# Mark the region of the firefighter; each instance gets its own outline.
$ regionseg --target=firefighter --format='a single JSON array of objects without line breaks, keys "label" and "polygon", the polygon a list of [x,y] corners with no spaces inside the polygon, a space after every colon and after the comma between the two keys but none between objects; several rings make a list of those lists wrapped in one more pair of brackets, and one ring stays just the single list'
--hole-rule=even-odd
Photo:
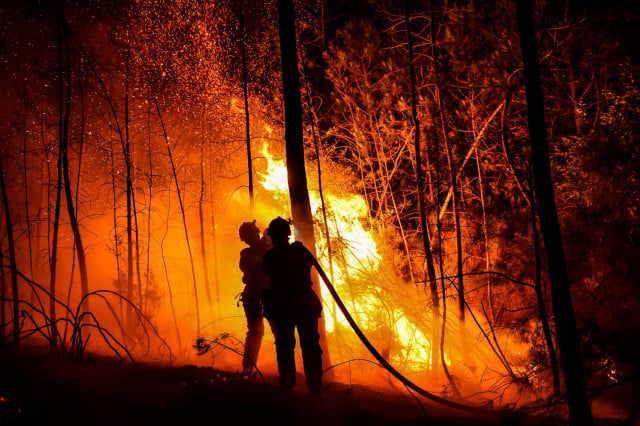
[{"label": "firefighter", "polygon": [[290,222],[280,217],[270,221],[267,231],[272,241],[273,247],[264,254],[263,269],[269,280],[270,287],[265,293],[264,301],[265,316],[272,318],[275,328],[277,360],[280,385],[287,388],[294,388],[296,379],[296,370],[294,352],[296,342],[294,332],[297,327],[299,337],[307,386],[311,394],[318,395],[322,387],[322,352],[319,342],[318,322],[321,315],[322,307],[320,300],[313,290],[310,271],[315,259],[308,249],[300,242],[289,243],[291,233]]},{"label": "firefighter", "polygon": [[270,238],[266,234],[260,235],[260,231],[254,222],[243,222],[239,229],[240,239],[249,246],[241,250],[240,255],[239,267],[243,275],[242,280],[245,285],[244,289],[240,296],[247,322],[247,331],[244,354],[242,362],[243,374],[248,376],[252,374],[256,365],[264,333],[264,325],[262,312],[261,293],[268,285],[268,279],[262,269],[263,255],[271,246]]}]

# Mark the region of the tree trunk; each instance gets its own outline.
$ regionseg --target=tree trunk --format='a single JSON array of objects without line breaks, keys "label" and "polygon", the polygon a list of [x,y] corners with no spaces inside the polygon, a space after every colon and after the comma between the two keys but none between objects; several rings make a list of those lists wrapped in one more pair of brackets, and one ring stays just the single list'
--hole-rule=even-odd
[{"label": "tree trunk", "polygon": [[239,0],[240,33],[241,35],[241,48],[243,79],[243,90],[245,114],[245,131],[246,137],[247,159],[248,183],[250,206],[250,211],[251,217],[253,217],[254,209],[254,192],[252,166],[251,141],[250,132],[250,118],[248,98],[248,76],[246,50],[246,39],[243,6],[244,0]]},{"label": "tree trunk", "polygon": [[420,123],[417,110],[417,98],[415,69],[413,53],[413,44],[408,7],[408,0],[405,0],[404,4],[405,12],[405,23],[408,43],[410,75],[412,116],[414,124],[414,144],[416,163],[416,186],[418,197],[422,242],[425,255],[432,307],[432,330],[431,359],[432,369],[439,357],[439,346],[435,345],[435,340],[438,333],[440,321],[440,312],[439,299],[435,269],[429,233],[424,192],[424,174],[421,155],[420,134]]},{"label": "tree trunk", "polygon": [[[78,265],[80,276],[82,298],[88,293],[88,276],[84,248],[79,230],[76,213],[74,208],[75,204],[72,194],[69,172],[68,147],[69,121],[71,105],[71,80],[70,49],[63,6],[60,6],[60,21],[63,31],[63,37],[65,52],[66,73],[67,77],[62,137],[61,142],[62,160],[66,205],[74,237],[78,261]],[[83,305],[89,312],[89,303],[86,299]]]},{"label": "tree trunk", "polygon": [[211,309],[212,307],[212,300],[209,277],[208,264],[206,250],[204,222],[204,202],[206,187],[205,182],[206,184],[204,166],[205,157],[204,153],[205,135],[205,121],[206,117],[203,117],[203,121],[202,138],[200,148],[200,178],[201,183],[200,194],[198,204],[198,209],[200,232],[200,251],[203,268],[207,301]]},{"label": "tree trunk", "polygon": [[56,293],[57,256],[61,198],[63,177],[62,168],[62,144],[64,124],[63,98],[64,86],[63,57],[63,40],[62,3],[57,7],[60,8],[57,26],[58,50],[58,64],[57,68],[58,86],[58,143],[56,193],[56,199],[54,209],[54,216],[50,256],[50,280],[49,284],[50,300],[50,315],[51,325],[50,341],[53,347],[57,346],[58,334],[56,324],[56,306],[54,300]]},{"label": "tree trunk", "polygon": [[[127,277],[126,298],[131,302],[133,295],[133,267],[134,263],[133,254],[133,232],[132,201],[133,189],[131,175],[131,160],[130,149],[129,126],[128,95],[128,54],[125,63],[125,68],[124,121],[125,140],[123,153],[125,161],[126,173],[126,223],[127,245]],[[126,322],[128,330],[132,330],[133,314],[133,310],[131,306],[127,305],[127,315]]]},{"label": "tree trunk", "polygon": [[[2,166],[2,161],[0,158],[0,189],[2,192],[2,201],[5,214],[5,218],[7,231],[7,235],[11,273],[12,298],[13,302],[13,344],[18,346],[20,339],[19,299],[19,294],[17,276],[16,258],[13,231],[13,226],[11,219],[8,196],[4,178],[4,170]],[[1,326],[4,328],[4,321]]]},{"label": "tree trunk", "polygon": [[0,239],[0,347],[4,346],[6,338],[6,331],[5,327],[6,321],[6,312],[5,308],[6,290],[6,278],[4,264],[4,252],[3,241],[4,240]]},{"label": "tree trunk", "polygon": [[[143,298],[141,274],[140,259],[139,229],[135,196],[135,192],[133,184],[135,169],[132,158],[131,149],[130,124],[129,97],[130,49],[127,45],[127,50],[125,60],[125,96],[124,100],[125,118],[126,157],[128,194],[130,197],[130,211],[128,211],[128,225],[131,225],[129,213],[133,219],[133,230],[135,234],[135,264],[136,270],[137,292],[138,307],[142,307],[144,302]],[[132,231],[128,230],[128,233]]]},{"label": "tree trunk", "polygon": [[[113,141],[110,132],[110,153],[111,175],[111,182],[113,201],[112,211],[113,217],[114,246],[116,265],[117,288],[120,293],[122,292],[122,281],[120,272],[120,244],[118,236],[117,215],[116,181],[115,180],[116,174],[114,156],[114,152]],[[120,316],[123,317],[123,308],[122,299],[119,297],[120,312]]]},{"label": "tree trunk", "polygon": [[[212,181],[209,187],[210,206],[211,232],[211,240],[213,267],[213,276],[215,288],[216,304],[216,312],[219,318],[222,316],[221,305],[220,284],[218,262],[217,241],[216,231],[215,208],[215,199]],[[213,176],[213,152],[212,143],[208,143],[209,171],[209,176]]]},{"label": "tree trunk", "polygon": [[[147,239],[146,274],[145,295],[149,294],[151,268],[150,267],[150,256],[151,234],[151,219],[152,205],[153,183],[153,163],[152,158],[151,135],[151,103],[148,104],[147,119],[147,150],[149,169],[148,188],[147,225]],[[148,295],[144,300],[143,304],[141,308],[144,313],[147,314],[146,306]]]},{"label": "tree trunk", "polygon": [[531,205],[530,206],[533,241],[535,260],[535,290],[538,310],[548,351],[549,359],[552,372],[554,395],[556,397],[560,397],[560,378],[556,352],[553,341],[549,322],[543,295],[542,279],[541,274],[540,244],[536,218],[535,205],[533,204],[534,198],[533,194],[530,194]]},{"label": "tree trunk", "polygon": [[[78,165],[75,189],[75,194],[79,194],[80,183],[81,179],[82,162],[84,143],[84,136],[86,120],[85,109],[84,94],[82,89],[82,85],[79,85],[80,90],[81,110],[81,127],[79,137]],[[72,255],[72,260],[71,271],[69,275],[69,284],[67,294],[66,305],[70,306],[71,297],[74,279],[75,261],[76,257]],[[64,331],[62,341],[66,340],[68,330],[69,322],[65,321]],[[76,214],[79,211],[78,206],[78,197],[76,196],[74,207]],[[76,242],[74,238],[73,247],[74,253],[76,249]],[[67,311],[64,316],[68,318],[69,314]]]},{"label": "tree trunk", "polygon": [[440,101],[440,116],[442,127],[443,141],[444,139],[448,164],[452,194],[451,200],[454,217],[456,241],[456,250],[457,270],[458,284],[457,288],[458,296],[458,311],[460,323],[464,325],[465,319],[465,293],[463,267],[462,239],[459,207],[457,197],[457,182],[451,147],[448,140],[444,123],[444,116],[442,112],[443,106]]},{"label": "tree trunk", "polygon": [[[285,138],[289,193],[294,224],[298,236],[314,256],[316,255],[314,230],[306,175],[303,136],[302,109],[300,84],[298,71],[294,7],[292,0],[278,0],[279,26],[285,118]],[[324,320],[323,316],[319,321],[320,343],[323,349],[323,363],[326,367],[330,364]],[[317,273],[313,273],[313,290],[319,295],[321,294]]]},{"label": "tree trunk", "polygon": [[24,103],[24,120],[23,143],[23,155],[24,189],[25,215],[28,247],[28,254],[31,279],[35,279],[34,271],[33,258],[32,236],[31,229],[29,202],[28,170],[27,152],[28,144],[28,124],[26,87],[23,101]]},{"label": "tree trunk", "polygon": [[151,78],[147,74],[149,87],[152,92],[152,96],[158,119],[162,132],[171,166],[172,176],[175,183],[176,192],[178,199],[185,236],[185,240],[188,251],[190,263],[194,298],[197,335],[199,336],[201,331],[200,314],[199,300],[195,267],[193,253],[191,246],[186,219],[186,214],[176,168],[167,131],[157,97],[153,93],[153,88]]},{"label": "tree trunk", "polygon": [[532,6],[530,0],[516,0],[526,89],[527,111],[532,152],[532,168],[535,185],[535,191],[540,227],[547,255],[548,269],[560,356],[563,369],[569,407],[570,423],[575,426],[586,426],[593,425],[593,418],[586,392],[586,385],[574,310],[572,303],[565,255],[555,201],[551,174],[544,114],[543,95],[534,28]]}]

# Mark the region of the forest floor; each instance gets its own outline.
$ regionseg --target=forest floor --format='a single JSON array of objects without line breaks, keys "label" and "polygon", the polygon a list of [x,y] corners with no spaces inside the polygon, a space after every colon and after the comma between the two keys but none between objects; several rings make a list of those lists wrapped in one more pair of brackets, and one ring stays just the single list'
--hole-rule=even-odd
[{"label": "forest floor", "polygon": [[[22,347],[18,350],[0,348],[0,425],[124,425],[200,425],[207,424],[308,426],[321,425],[325,426],[344,425],[354,426],[401,425],[405,426],[422,425],[565,425],[567,420],[545,416],[531,417],[518,412],[500,412],[466,413],[436,405],[423,400],[417,401],[405,393],[382,392],[363,386],[352,386],[335,383],[324,390],[321,397],[311,397],[303,388],[287,392],[276,385],[274,377],[267,377],[265,382],[245,379],[236,374],[208,368],[189,366],[178,367],[143,364],[135,368],[114,359],[90,356],[80,360],[63,359],[48,354],[41,348]],[[619,420],[598,420],[597,425],[623,425]]]}]

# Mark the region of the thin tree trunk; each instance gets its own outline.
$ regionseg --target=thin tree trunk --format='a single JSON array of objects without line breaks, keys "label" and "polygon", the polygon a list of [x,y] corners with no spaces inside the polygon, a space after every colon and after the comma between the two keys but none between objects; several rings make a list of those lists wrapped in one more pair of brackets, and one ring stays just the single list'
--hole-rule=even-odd
[{"label": "thin tree trunk", "polygon": [[[376,156],[379,165],[380,175],[384,175],[385,180],[383,186],[381,198],[384,202],[384,211],[390,210],[387,204],[387,198],[391,200],[391,202],[398,226],[399,231],[403,242],[403,247],[406,254],[410,277],[412,282],[416,281],[413,268],[410,249],[398,207],[395,198],[394,192],[391,190],[388,191],[391,185],[392,173],[389,172],[387,165],[387,161],[388,161],[384,147],[380,148],[384,144],[379,143],[375,143]],[[389,193],[388,198],[387,195],[387,190]]]},{"label": "thin tree trunk", "polygon": [[23,100],[24,104],[24,120],[23,143],[23,161],[24,183],[24,194],[25,210],[27,234],[28,250],[29,263],[31,279],[35,278],[34,274],[33,255],[31,225],[30,217],[29,200],[28,171],[27,151],[28,145],[28,125],[26,87]]},{"label": "thin tree trunk", "polygon": [[421,155],[420,132],[420,123],[417,110],[417,96],[412,34],[408,6],[408,0],[405,0],[404,4],[405,12],[405,24],[408,42],[410,75],[412,116],[414,124],[414,146],[416,162],[416,187],[418,196],[422,243],[426,262],[432,306],[432,332],[431,357],[432,369],[435,365],[435,361],[439,356],[440,349],[435,345],[435,340],[438,333],[438,329],[440,322],[440,312],[439,299],[435,267],[429,234],[429,232],[424,194],[424,174]]},{"label": "thin tree trunk", "polygon": [[[213,185],[210,185],[209,195],[210,193],[210,208],[211,230],[211,239],[213,263],[213,268],[216,298],[216,303],[218,316],[221,317],[221,306],[220,285],[218,269],[217,241],[216,236],[216,227],[214,203],[215,198],[214,196]],[[212,143],[208,144],[209,150],[209,171],[210,181],[213,177],[213,165],[212,152],[213,154]]]},{"label": "thin tree trunk", "polygon": [[527,112],[532,151],[531,156],[538,216],[542,235],[546,251],[555,321],[569,407],[570,423],[575,426],[593,426],[593,418],[586,391],[586,385],[574,310],[572,302],[565,255],[556,207],[552,180],[544,115],[544,103],[533,20],[533,12],[530,0],[516,0],[526,90]]},{"label": "thin tree trunk", "polygon": [[[483,173],[477,150],[476,148],[476,163],[478,175],[478,184],[480,192],[480,197],[482,212],[482,225],[485,247],[485,270],[490,272],[491,268],[490,249],[489,245],[488,228],[484,190]],[[489,310],[489,313],[491,321],[495,321],[494,314],[493,305],[492,284],[491,277],[487,274],[487,298]]]},{"label": "thin tree trunk", "polygon": [[57,29],[58,47],[58,65],[57,69],[58,85],[58,144],[57,167],[56,196],[50,256],[50,280],[49,291],[51,296],[50,301],[50,314],[51,326],[50,341],[53,346],[57,346],[58,338],[56,308],[54,300],[56,293],[57,259],[59,224],[60,216],[63,175],[62,169],[64,121],[64,106],[63,102],[64,90],[63,53],[63,36],[62,3],[59,6]]},{"label": "thin tree trunk", "polygon": [[305,77],[305,94],[307,98],[308,109],[312,120],[311,125],[312,134],[316,159],[316,163],[318,178],[318,188],[321,204],[325,237],[327,246],[327,253],[329,265],[329,275],[333,283],[334,280],[333,257],[329,228],[328,224],[327,211],[324,194],[320,153],[318,136],[316,130],[318,127],[318,119],[313,105],[308,82]]},{"label": "thin tree trunk", "polygon": [[[188,251],[191,269],[195,306],[195,310],[197,333],[199,336],[201,330],[200,323],[200,312],[195,265],[188,230],[184,205],[174,160],[167,131],[158,100],[155,94],[152,80],[147,68],[145,69],[147,81],[152,99],[157,113],[157,117],[160,125],[167,150],[172,172],[172,176],[175,183],[182,219],[186,243]],[[134,34],[132,34],[135,42],[137,42]]]},{"label": "thin tree trunk", "polygon": [[[113,141],[110,133],[110,148],[111,170],[111,179],[113,199],[113,210],[112,208],[113,216],[114,244],[117,273],[118,290],[121,291],[123,283],[122,283],[120,271],[120,245],[118,236],[117,215],[117,206],[116,187],[115,176],[116,176],[113,146]],[[120,315],[122,318],[123,312],[123,308],[122,299],[120,299]]]},{"label": "thin tree trunk", "polygon": [[[147,151],[149,166],[148,193],[147,226],[147,246],[146,269],[146,275],[145,294],[149,295],[150,277],[151,270],[150,267],[150,255],[151,233],[151,221],[152,201],[153,179],[153,163],[152,158],[151,135],[151,106],[149,103],[147,114],[147,126],[148,138],[147,143],[148,153]],[[147,313],[146,306],[148,295],[144,300],[142,307],[143,312]]]},{"label": "thin tree trunk", "polygon": [[[480,194],[480,200],[482,212],[482,226],[485,248],[485,271],[491,271],[491,266],[490,249],[489,245],[488,226],[484,188],[484,172],[480,162],[480,158],[477,146],[474,149],[478,177],[478,186]],[[492,283],[491,276],[487,273],[487,299],[489,311],[489,322],[495,322],[493,304],[493,297],[492,292],[493,288]],[[472,136],[475,141],[477,134],[476,130],[474,109],[475,111],[474,95],[473,90],[469,98],[470,100],[470,104]]]},{"label": "thin tree trunk", "polygon": [[[440,336],[440,359],[443,371],[453,391],[460,397],[460,393],[447,367],[445,358],[444,347],[446,328],[447,309],[443,250],[442,223],[440,215],[437,215],[437,225],[438,247],[439,267],[443,307],[442,308],[442,324]],[[431,114],[434,118],[439,115],[441,122],[442,129],[444,129],[443,114],[437,114],[434,107],[436,105],[443,106],[440,100],[439,85],[438,62],[439,50],[436,46],[435,26],[433,21],[430,22],[430,32],[432,55],[433,59],[432,76],[435,83],[435,100],[431,104]],[[441,207],[440,196],[440,189],[441,185],[440,178],[440,150],[436,131],[434,129],[433,133],[434,145],[436,156],[435,162],[436,186],[436,208]],[[431,10],[430,4],[429,9]]]},{"label": "thin tree trunk", "polygon": [[[84,138],[85,126],[86,122],[85,111],[84,94],[82,89],[82,85],[80,85],[81,113],[81,126],[79,139],[78,167],[75,190],[75,194],[79,194],[79,190],[81,178]],[[66,301],[67,306],[70,306],[71,297],[74,279],[75,263],[76,256],[72,256],[72,262]],[[62,342],[66,341],[69,322],[65,320],[65,324]],[[74,207],[76,214],[79,210],[78,205],[78,197],[76,196]],[[74,238],[73,245],[73,250],[75,253],[76,247],[76,242]],[[68,318],[70,312],[66,312],[64,317]]]},{"label": "thin tree trunk", "polygon": [[[156,96],[154,94],[153,99],[166,146],[171,167],[173,179],[175,182],[176,188],[182,219],[185,236],[190,262],[195,304],[195,310],[197,333],[200,336],[200,314],[199,301],[195,268],[193,253],[190,242],[183,200],[176,169],[167,132],[158,101]],[[151,89],[151,80],[149,77],[149,84]]]},{"label": "thin tree trunk", "polygon": [[3,239],[0,239],[0,347],[4,346],[6,338],[6,331],[5,327],[6,321],[6,312],[5,308],[6,290],[6,280],[4,262],[4,254]]},{"label": "thin tree trunk", "polygon": [[[312,254],[316,257],[315,240],[305,167],[301,96],[296,41],[295,18],[294,9],[292,0],[278,0],[279,28],[282,68],[282,78],[284,97],[286,161],[288,176],[288,183],[292,214],[296,229],[303,243]],[[325,367],[331,365],[326,336],[324,317],[319,320],[320,343],[323,349],[323,363]],[[314,292],[321,294],[317,272],[312,275]]]},{"label": "thin tree trunk", "polygon": [[[16,257],[13,232],[13,226],[11,219],[8,196],[4,178],[4,170],[2,166],[2,159],[0,159],[0,189],[2,192],[2,199],[6,224],[10,266],[11,270],[11,279],[13,306],[13,339],[12,343],[15,345],[19,345],[20,338],[19,295],[17,275]],[[4,321],[2,325],[4,329]]]},{"label": "thin tree trunk", "polygon": [[517,185],[524,197],[529,207],[531,216],[532,226],[532,241],[535,259],[535,281],[534,288],[536,295],[538,311],[547,347],[553,379],[554,395],[560,397],[560,378],[558,360],[545,303],[543,295],[543,286],[541,274],[540,246],[535,207],[535,199],[533,191],[533,184],[531,176],[529,178],[529,186],[525,187],[518,176],[505,140],[504,114],[508,107],[508,101],[501,118],[501,137],[503,152],[510,170]]},{"label": "thin tree trunk", "polygon": [[135,200],[135,197],[132,191],[132,210],[134,222],[135,242],[135,257],[136,273],[138,293],[138,306],[142,307],[144,303],[144,299],[147,294],[143,295],[142,288],[142,282],[140,260],[139,228],[138,222],[137,207]]},{"label": "thin tree trunk", "polygon": [[442,127],[443,141],[444,139],[450,177],[452,192],[452,208],[454,216],[456,243],[456,251],[458,286],[457,284],[458,296],[458,308],[459,320],[463,325],[465,321],[465,290],[464,286],[462,242],[459,208],[456,195],[457,187],[457,180],[455,175],[451,147],[448,140],[444,123],[444,117],[442,112],[443,106],[440,101],[440,116]]},{"label": "thin tree trunk", "polygon": [[139,227],[137,213],[137,207],[135,199],[135,192],[133,184],[135,171],[132,160],[131,151],[130,124],[129,101],[129,76],[130,50],[128,46],[125,61],[125,98],[124,102],[125,112],[125,134],[128,160],[127,181],[130,186],[129,190],[131,199],[131,211],[134,223],[135,241],[135,261],[138,296],[138,306],[140,307],[144,304],[143,299],[140,260]]},{"label": "thin tree trunk", "polygon": [[176,334],[178,345],[181,351],[183,350],[182,346],[180,330],[174,305],[173,294],[166,262],[166,259],[164,249],[164,243],[166,238],[168,234],[169,225],[169,221],[168,219],[170,215],[171,205],[171,195],[169,190],[167,212],[167,220],[165,220],[165,231],[161,241],[160,242],[161,254],[165,276],[166,281],[169,295],[169,301],[172,313]]},{"label": "thin tree trunk", "polygon": [[210,287],[208,265],[206,251],[204,223],[204,200],[206,187],[205,182],[204,164],[205,158],[204,154],[205,134],[205,117],[203,117],[203,122],[202,137],[200,149],[200,173],[201,187],[198,205],[198,209],[200,232],[200,240],[201,256],[203,267],[207,300],[210,307],[212,307],[212,300]]},{"label": "thin tree trunk", "polygon": [[[536,217],[535,206],[532,201],[530,208],[535,261],[535,289],[537,304],[549,357],[553,380],[554,396],[558,398],[561,396],[560,385],[560,375],[556,351],[554,345],[543,294],[541,271],[540,246]],[[533,202],[534,196],[530,192],[530,198]]]},{"label": "thin tree trunk", "polygon": [[[39,282],[44,282],[43,274],[44,272],[44,265],[48,264],[48,259],[49,255],[47,252],[47,262],[40,262],[41,252],[41,245],[44,220],[42,216],[44,211],[49,212],[47,205],[47,210],[44,209],[45,201],[45,197],[49,200],[49,181],[44,185],[42,184],[37,185],[38,191],[35,196],[38,200],[34,225],[35,229],[34,233],[37,237],[34,242],[34,251],[37,261],[35,265],[35,270],[36,276],[34,279]],[[49,169],[48,161],[49,159],[48,150],[46,144],[46,138],[44,134],[44,127],[34,105],[34,114],[39,126],[43,150],[45,154],[45,161],[47,164],[41,164],[39,168],[39,174],[40,182],[44,182],[44,177],[43,168]],[[47,230],[47,249],[49,240],[48,229]],[[49,216],[47,213],[47,223],[49,223]],[[47,191],[43,190],[46,185]]]},{"label": "thin tree trunk", "polygon": [[[124,135],[125,139],[123,156],[125,157],[126,177],[126,223],[127,245],[127,277],[126,298],[133,301],[133,269],[134,265],[133,252],[133,230],[132,199],[133,187],[131,177],[131,168],[130,141],[129,134],[128,87],[128,65],[129,59],[127,54],[125,61],[125,82],[124,105],[125,110],[124,115]],[[127,318],[126,323],[128,328],[131,330],[133,326],[133,308],[127,305]]]},{"label": "thin tree trunk", "polygon": [[[446,364],[444,346],[446,331],[447,308],[445,279],[444,260],[442,230],[442,223],[439,215],[437,215],[438,256],[440,277],[442,300],[442,318],[439,343],[439,352],[441,365],[445,376],[452,389],[456,395],[460,396],[460,393],[450,373]],[[436,137],[436,142],[435,146],[436,156],[435,167],[436,181],[436,209],[440,204],[440,171],[439,148]]]},{"label": "thin tree trunk", "polygon": [[251,145],[250,128],[250,118],[248,98],[248,76],[246,50],[246,39],[243,6],[244,0],[239,0],[240,34],[241,32],[241,49],[243,77],[243,90],[245,114],[245,131],[246,137],[247,159],[248,181],[250,204],[250,210],[251,216],[253,216],[254,210],[254,191],[252,165]]},{"label": "thin tree trunk", "polygon": [[[67,77],[62,138],[61,144],[62,152],[62,163],[66,201],[67,209],[75,241],[81,285],[81,293],[83,298],[88,292],[88,277],[85,254],[74,206],[75,204],[72,196],[69,172],[68,147],[68,139],[69,121],[71,105],[71,78],[70,51],[66,21],[64,15],[64,10],[62,5],[59,10],[61,23],[63,30],[63,37],[65,52],[66,73]],[[90,310],[89,299],[84,299],[83,307],[88,311]]]}]

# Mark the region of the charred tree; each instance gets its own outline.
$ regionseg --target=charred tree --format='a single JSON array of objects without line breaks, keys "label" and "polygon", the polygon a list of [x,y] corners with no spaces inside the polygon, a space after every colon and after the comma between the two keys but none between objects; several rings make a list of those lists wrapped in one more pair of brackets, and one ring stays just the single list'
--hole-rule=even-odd
[{"label": "charred tree", "polygon": [[533,190],[533,180],[531,174],[531,167],[529,167],[527,176],[528,186],[524,186],[516,171],[511,154],[507,148],[505,124],[504,116],[509,104],[508,98],[501,115],[501,140],[503,152],[507,161],[508,166],[518,187],[523,195],[528,205],[530,215],[532,234],[532,241],[535,263],[535,278],[534,289],[536,296],[537,306],[547,349],[553,380],[554,395],[560,398],[560,375],[557,355],[546,306],[543,295],[543,286],[541,270],[541,260],[539,234],[535,201],[535,196]]},{"label": "charred tree", "polygon": [[[125,56],[125,82],[124,105],[125,155],[127,190],[127,227],[128,249],[128,273],[133,274],[133,266],[132,264],[135,260],[136,274],[136,283],[138,306],[142,308],[143,302],[143,297],[141,276],[140,257],[139,230],[137,209],[135,200],[134,179],[134,167],[132,161],[131,147],[129,98],[130,92],[130,58],[131,54],[129,45],[127,45]],[[131,258],[132,232],[135,233],[135,253],[133,261]],[[132,300],[134,283],[129,280],[128,291],[128,297]],[[131,307],[128,312],[133,313]]]},{"label": "charred tree", "polygon": [[[6,227],[11,275],[12,300],[13,310],[13,330],[12,334],[13,338],[12,343],[17,346],[20,340],[19,295],[15,247],[15,242],[13,232],[13,223],[12,225],[8,196],[4,178],[4,169],[2,166],[2,161],[0,158],[0,189],[2,192],[2,200],[4,212]],[[3,277],[3,292],[4,290],[4,275]],[[4,331],[4,320],[2,326]],[[1,301],[4,305],[4,300]],[[4,309],[1,311],[4,313]]]},{"label": "charred tree", "polygon": [[[81,111],[81,126],[79,135],[78,164],[75,186],[75,194],[80,194],[80,188],[82,165],[84,142],[86,119],[84,92],[81,84],[79,84]],[[72,255],[72,260],[71,271],[69,275],[69,283],[66,301],[66,305],[70,306],[71,297],[74,280],[75,262],[76,257]],[[67,334],[69,326],[69,322],[65,320],[64,332],[62,342],[66,341]],[[77,215],[79,210],[78,201],[78,195],[75,199],[74,209]],[[76,242],[74,238],[73,247],[74,252],[76,249]],[[69,318],[69,313],[65,312],[65,317]]]},{"label": "charred tree", "polygon": [[181,190],[176,167],[172,152],[168,134],[157,97],[153,91],[152,79],[147,74],[149,86],[159,122],[170,162],[173,181],[175,182],[176,194],[178,198],[185,238],[189,256],[191,270],[195,307],[196,327],[198,336],[201,330],[200,319],[200,310],[194,259],[193,252],[191,246],[186,218],[186,214]]},{"label": "charred tree", "polygon": [[210,307],[212,306],[212,300],[210,284],[206,249],[204,219],[204,208],[206,185],[204,166],[205,157],[204,148],[206,138],[205,135],[205,117],[203,117],[203,122],[202,137],[200,147],[200,191],[198,203],[198,212],[200,232],[200,251],[203,268],[207,301]]},{"label": "charred tree", "polygon": [[[292,214],[295,227],[301,240],[314,256],[316,255],[314,230],[306,174],[303,134],[302,107],[300,81],[298,71],[298,63],[294,8],[292,0],[278,0],[279,29],[282,69],[282,77],[284,100],[285,126],[286,163],[288,174],[288,183]],[[319,322],[320,342],[323,349],[323,362],[325,366],[329,364],[329,357],[324,320],[322,316]],[[314,292],[321,295],[318,277],[315,272],[312,276]]]},{"label": "charred tree", "polygon": [[4,345],[6,338],[6,331],[5,327],[6,321],[6,312],[5,308],[6,290],[6,279],[4,263],[4,252],[3,241],[4,240],[0,239],[0,347]]},{"label": "charred tree", "polygon": [[[63,126],[61,133],[62,137],[60,141],[60,145],[66,205],[75,242],[81,286],[81,293],[83,297],[88,294],[88,275],[84,247],[79,230],[78,222],[74,206],[75,206],[71,189],[71,182],[69,172],[68,145],[69,143],[69,122],[71,106],[71,66],[68,30],[64,12],[63,4],[61,3],[59,7],[59,18],[62,29],[62,40],[64,43],[64,50],[66,74],[66,91],[64,105],[64,116],[61,122]],[[84,299],[84,307],[88,312],[89,308],[89,303],[88,299]]]},{"label": "charred tree", "polygon": [[252,159],[251,148],[250,125],[250,118],[248,98],[248,73],[246,49],[246,32],[245,27],[243,6],[244,0],[239,0],[239,14],[240,24],[241,46],[241,54],[243,78],[243,91],[245,115],[245,131],[247,155],[248,184],[250,204],[250,212],[253,217],[254,205],[254,191],[253,180]]},{"label": "charred tree", "polygon": [[[433,313],[432,324],[432,340],[438,335],[438,330],[440,322],[440,312],[436,273],[429,233],[424,192],[424,174],[421,154],[420,133],[420,123],[417,108],[416,72],[414,62],[413,42],[408,7],[408,0],[405,0],[404,4],[405,14],[405,22],[407,37],[409,58],[411,101],[412,117],[414,125],[414,143],[416,167],[416,184],[419,206],[419,213],[423,248],[425,255]],[[433,343],[431,352],[432,360],[439,358],[438,347]]]},{"label": "charred tree", "polygon": [[28,165],[27,152],[28,154],[28,120],[27,101],[26,88],[23,96],[24,112],[23,144],[23,150],[22,154],[23,160],[24,193],[25,211],[25,217],[27,234],[28,250],[28,255],[31,279],[35,279],[34,272],[33,257],[32,236],[30,216],[29,194]]},{"label": "charred tree", "polygon": [[458,309],[459,319],[461,323],[465,323],[465,294],[463,268],[462,237],[458,199],[456,195],[457,187],[457,181],[456,176],[452,150],[446,133],[444,116],[442,111],[443,106],[440,96],[440,117],[442,128],[443,140],[444,140],[452,192],[451,204],[454,217],[456,241],[456,250],[457,272],[458,283],[457,287],[458,299]]},{"label": "charred tree", "polygon": [[526,91],[528,127],[531,144],[531,159],[538,216],[547,257],[550,284],[560,357],[563,369],[569,409],[570,424],[585,426],[593,425],[593,418],[586,391],[586,385],[574,310],[572,302],[565,255],[560,227],[557,213],[550,164],[544,114],[544,103],[534,27],[531,0],[516,0]]},{"label": "charred tree", "polygon": [[[120,243],[118,234],[117,213],[116,179],[116,174],[114,156],[115,158],[114,151],[113,141],[110,133],[110,153],[111,175],[111,184],[113,200],[112,208],[114,247],[114,252],[116,263],[116,267],[117,287],[119,291],[121,291],[122,285],[122,280],[120,264]],[[122,317],[122,306],[123,308],[122,300],[120,299],[120,314]]]},{"label": "charred tree", "polygon": [[530,194],[531,204],[530,208],[531,216],[531,224],[532,230],[535,261],[535,289],[537,305],[547,349],[552,372],[554,395],[560,397],[560,377],[556,351],[554,345],[546,307],[543,295],[543,291],[541,271],[540,245],[536,214],[533,194]]},{"label": "charred tree", "polygon": [[[221,307],[220,284],[218,268],[218,262],[217,239],[216,233],[215,204],[213,185],[209,185],[210,207],[211,231],[211,240],[213,263],[213,271],[215,286],[217,312],[218,316],[221,316]],[[209,160],[209,176],[213,176],[213,152],[212,145],[210,142],[208,145],[209,150],[208,154]]]},{"label": "charred tree", "polygon": [[[60,211],[61,198],[63,178],[62,165],[62,159],[63,153],[62,144],[64,124],[64,104],[63,100],[64,84],[63,57],[63,25],[62,20],[59,15],[57,25],[58,61],[57,68],[58,90],[58,149],[56,166],[57,170],[56,183],[56,198],[54,208],[54,217],[49,261],[50,263],[49,291],[52,297],[50,299],[50,318],[52,325],[50,335],[50,341],[53,346],[56,346],[58,339],[58,334],[56,325],[56,306],[54,300],[56,292],[57,258]],[[61,12],[62,10],[62,5],[58,5]]]},{"label": "charred tree", "polygon": [[[126,173],[126,224],[127,246],[127,285],[125,294],[127,299],[132,300],[133,292],[133,267],[134,263],[133,254],[133,225],[132,204],[133,188],[131,176],[131,161],[129,132],[128,89],[128,64],[129,60],[128,55],[125,61],[125,82],[124,105],[125,110],[124,115],[124,142],[123,153],[125,161]],[[132,327],[132,318],[133,312],[130,306],[127,310],[127,326]]]},{"label": "charred tree", "polygon": [[[145,295],[149,295],[151,269],[150,264],[151,231],[152,195],[153,197],[153,175],[154,171],[153,164],[153,159],[151,141],[151,105],[149,102],[147,113],[147,150],[149,170],[148,181],[148,191],[147,198],[148,196],[147,215],[147,239],[146,274]],[[147,313],[146,304],[148,296],[146,296],[141,307],[143,312]]]}]

